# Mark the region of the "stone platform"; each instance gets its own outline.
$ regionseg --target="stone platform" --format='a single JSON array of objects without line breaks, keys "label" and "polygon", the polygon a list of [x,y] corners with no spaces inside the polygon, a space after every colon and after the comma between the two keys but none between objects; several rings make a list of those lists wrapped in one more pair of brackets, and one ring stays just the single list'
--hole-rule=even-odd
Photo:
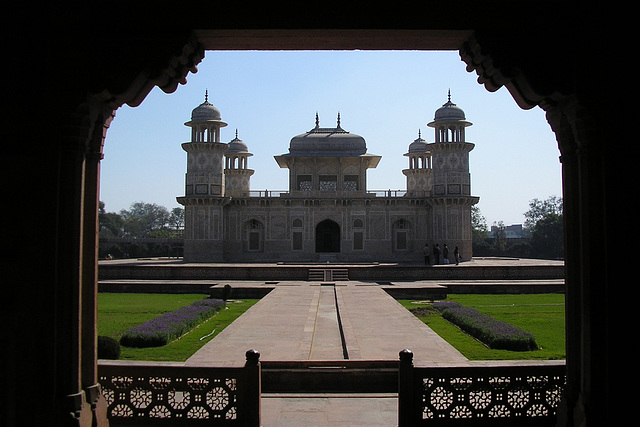
[{"label": "stone platform", "polygon": [[279,263],[186,263],[179,259],[154,258],[148,259],[114,260],[100,260],[98,271],[100,281],[117,279],[174,280],[196,280],[200,281],[213,280],[268,281],[309,280],[311,269],[335,269],[346,270],[349,280],[372,281],[405,280],[486,280],[560,279],[564,278],[564,263],[559,261],[507,258],[480,258],[456,264],[426,266],[421,264],[401,263],[372,263],[368,264],[310,263],[291,264]]},{"label": "stone platform", "polygon": [[[315,277],[314,272],[340,272],[333,281],[340,282],[345,280],[376,284],[396,298],[417,299],[443,298],[448,293],[511,293],[564,292],[564,265],[562,261],[533,260],[506,258],[482,258],[458,264],[429,266],[414,264],[271,264],[255,263],[237,264],[215,263],[201,264],[187,263],[174,259],[146,259],[99,261],[99,292],[203,293],[211,293],[215,297],[221,297],[224,284],[230,284],[234,289],[234,296],[240,298],[262,298],[278,285],[301,281],[322,282],[325,277]],[[324,274],[332,279],[332,274]]]}]

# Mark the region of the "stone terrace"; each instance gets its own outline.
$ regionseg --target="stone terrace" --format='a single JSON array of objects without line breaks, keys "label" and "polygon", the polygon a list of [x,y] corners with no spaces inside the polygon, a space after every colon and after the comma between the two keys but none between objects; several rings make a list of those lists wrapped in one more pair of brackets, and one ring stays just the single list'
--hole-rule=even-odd
[{"label": "stone terrace", "polygon": [[[385,263],[363,264],[239,264],[219,263],[195,264],[173,259],[144,259],[99,261],[99,291],[104,292],[141,292],[208,293],[213,286],[213,293],[226,284],[234,286],[234,296],[244,298],[264,296],[278,284],[291,281],[326,281],[311,276],[313,270],[335,270],[344,271],[349,281],[374,282],[395,297],[416,298],[435,296],[444,291],[450,293],[463,292],[496,293],[519,292],[564,292],[564,263],[559,261],[501,258],[480,258],[457,265],[424,266],[417,264],[389,264]],[[335,279],[328,281],[342,281],[343,277]]]}]

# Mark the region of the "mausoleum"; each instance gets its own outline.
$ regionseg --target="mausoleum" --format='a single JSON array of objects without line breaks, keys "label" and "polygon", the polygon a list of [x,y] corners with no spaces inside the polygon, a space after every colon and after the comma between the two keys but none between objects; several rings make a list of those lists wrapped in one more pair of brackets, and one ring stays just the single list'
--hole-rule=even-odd
[{"label": "mausoleum", "polygon": [[237,135],[228,143],[220,142],[220,129],[225,126],[219,110],[209,102],[206,94],[205,101],[192,111],[191,120],[184,124],[191,128],[191,141],[181,144],[187,155],[185,195],[176,199],[185,209],[184,261],[192,262],[423,262],[423,246],[447,245],[452,258],[454,248],[458,246],[463,260],[472,258],[471,208],[480,198],[471,195],[469,153],[475,145],[465,140],[465,129],[470,125],[463,111],[450,100],[435,111],[433,122],[426,124],[434,129],[434,142],[426,142],[420,134],[407,147],[408,167],[400,172],[406,176],[406,189],[399,191],[372,191],[367,187],[367,171],[377,167],[382,157],[368,152],[365,137],[343,130],[339,113],[335,127],[321,127],[317,113],[314,128],[290,139],[288,152],[274,156],[278,166],[289,170],[289,189],[283,192],[251,191],[250,179],[254,172],[249,166],[250,149]]}]

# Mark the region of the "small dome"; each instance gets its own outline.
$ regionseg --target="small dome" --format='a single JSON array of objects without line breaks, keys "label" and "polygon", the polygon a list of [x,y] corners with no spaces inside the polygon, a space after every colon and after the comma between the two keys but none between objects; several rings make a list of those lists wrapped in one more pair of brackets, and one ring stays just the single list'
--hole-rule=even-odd
[{"label": "small dome", "polygon": [[421,138],[420,131],[418,137],[418,138],[413,141],[409,146],[408,154],[409,153],[424,153],[428,151],[427,146],[427,144],[425,140]]},{"label": "small dome", "polygon": [[447,103],[443,104],[443,106],[436,111],[434,117],[434,121],[462,121],[466,120],[464,111],[455,104],[451,102],[451,97],[449,92]]},{"label": "small dome", "polygon": [[191,122],[217,121],[221,121],[221,116],[220,111],[214,106],[208,102],[208,92],[205,95],[205,101],[193,110],[192,109]]},{"label": "small dome", "polygon": [[248,153],[248,149],[247,145],[243,141],[238,138],[238,134],[236,129],[236,135],[234,139],[229,142],[229,148],[226,153]]}]

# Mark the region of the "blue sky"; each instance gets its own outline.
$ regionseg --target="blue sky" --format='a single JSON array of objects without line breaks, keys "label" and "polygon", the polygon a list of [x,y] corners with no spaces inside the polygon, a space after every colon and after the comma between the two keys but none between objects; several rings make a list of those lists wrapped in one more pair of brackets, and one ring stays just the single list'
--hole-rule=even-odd
[{"label": "blue sky", "polygon": [[365,137],[369,153],[383,156],[380,165],[367,173],[369,190],[406,189],[406,179],[402,172],[408,161],[403,155],[420,131],[426,142],[434,142],[434,130],[426,125],[433,120],[434,111],[445,103],[450,89],[452,101],[465,111],[466,117],[473,125],[466,130],[466,141],[476,144],[470,155],[471,193],[480,197],[479,207],[489,226],[500,220],[507,225],[522,223],[531,199],[561,196],[561,168],[557,143],[541,109],[521,110],[504,87],[492,94],[478,83],[476,74],[467,72],[457,52],[379,51],[254,51],[232,52],[208,51],[196,74],[187,75],[187,82],[170,95],[155,88],[140,106],[120,108],[107,134],[101,170],[101,199],[109,212],[118,212],[139,201],[159,204],[170,209],[177,206],[176,197],[183,195],[187,157],[180,144],[190,140],[190,129],[183,124],[190,119],[191,111],[204,101],[205,91],[209,93],[209,101],[217,107],[228,126],[222,129],[221,141],[227,142],[234,138],[236,130],[253,154],[248,166],[256,171],[251,180],[251,190],[287,190],[289,171],[278,167],[273,157],[287,152],[290,138],[314,128],[316,111],[323,127],[333,127],[340,112],[342,129]]}]

